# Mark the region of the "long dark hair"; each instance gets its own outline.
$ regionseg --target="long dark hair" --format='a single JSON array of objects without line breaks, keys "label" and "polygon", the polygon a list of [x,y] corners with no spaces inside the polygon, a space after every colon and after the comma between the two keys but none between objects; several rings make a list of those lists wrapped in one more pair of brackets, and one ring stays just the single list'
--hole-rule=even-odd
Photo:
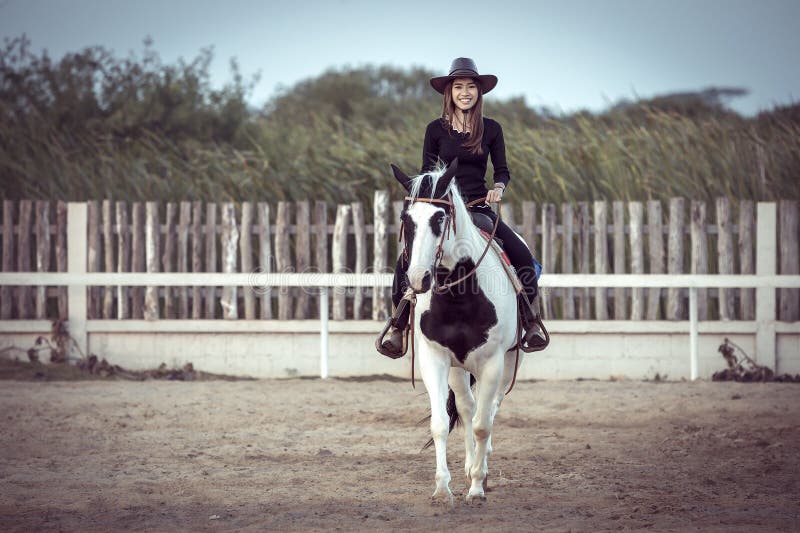
[{"label": "long dark hair", "polygon": [[[483,99],[482,92],[478,83],[478,97],[475,105],[469,110],[468,117],[468,128],[470,132],[466,140],[462,145],[473,154],[482,154],[482,142],[484,130],[482,111],[482,105]],[[453,81],[451,80],[446,86],[443,93],[443,108],[441,118],[445,127],[449,130],[453,125],[452,121],[456,111],[456,107],[452,97],[452,89]]]}]

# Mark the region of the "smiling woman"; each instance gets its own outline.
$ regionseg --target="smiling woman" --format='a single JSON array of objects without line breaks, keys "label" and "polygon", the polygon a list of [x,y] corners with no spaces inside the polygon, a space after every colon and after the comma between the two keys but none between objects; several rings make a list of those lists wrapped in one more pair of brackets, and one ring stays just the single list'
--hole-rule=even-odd
[{"label": "smiling woman", "polygon": [[[504,249],[515,269],[524,289],[519,296],[519,305],[526,333],[523,344],[530,349],[543,349],[548,343],[539,323],[537,305],[538,279],[541,269],[527,245],[515,231],[498,219],[488,204],[499,202],[510,180],[502,128],[498,122],[483,116],[483,96],[497,86],[498,78],[490,74],[480,74],[473,59],[460,57],[453,61],[448,75],[431,78],[430,85],[444,97],[441,116],[428,124],[425,134],[420,175],[426,175],[443,166],[459,161],[455,179],[456,186],[474,214],[490,218],[492,223],[497,222],[496,236],[502,241]],[[403,333],[408,327],[408,307],[399,305],[408,289],[407,258],[404,253],[397,261],[393,286],[393,301],[396,311],[391,320],[388,338],[380,343],[379,351],[390,357],[401,357],[403,353]],[[494,170],[492,190],[486,188],[485,176],[490,155]]]}]

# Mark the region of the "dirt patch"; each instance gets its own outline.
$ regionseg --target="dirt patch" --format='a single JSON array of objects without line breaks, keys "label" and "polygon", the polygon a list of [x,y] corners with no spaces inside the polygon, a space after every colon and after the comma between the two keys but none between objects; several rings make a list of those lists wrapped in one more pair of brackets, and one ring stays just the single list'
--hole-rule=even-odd
[{"label": "dirt patch", "polygon": [[0,380],[49,381],[104,380],[127,380],[142,381],[152,379],[190,381],[224,380],[228,381],[251,380],[254,378],[215,374],[196,370],[190,362],[180,368],[170,368],[163,364],[154,369],[132,371],[109,363],[104,359],[99,359],[95,356],[91,356],[85,360],[72,363],[59,363],[43,364],[37,361],[30,362],[0,357]]},{"label": "dirt patch", "polygon": [[434,451],[419,451],[430,434],[419,421],[427,415],[428,397],[405,382],[332,380],[187,381],[151,381],[2,382],[0,400],[4,424],[0,440],[0,529],[7,531],[54,530],[390,530],[558,530],[589,531],[626,529],[740,531],[796,529],[800,515],[800,387],[792,384],[592,382],[520,382],[507,398],[496,419],[487,503],[474,508],[463,503],[463,437],[459,428],[450,436],[448,454],[457,504],[452,511],[428,504],[434,485]]}]

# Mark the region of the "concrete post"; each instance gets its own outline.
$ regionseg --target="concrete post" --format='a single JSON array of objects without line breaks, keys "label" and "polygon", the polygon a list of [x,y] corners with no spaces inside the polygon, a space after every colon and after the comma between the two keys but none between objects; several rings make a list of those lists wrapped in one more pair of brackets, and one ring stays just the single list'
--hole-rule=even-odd
[{"label": "concrete post", "polygon": [[320,312],[320,378],[324,379],[328,377],[329,370],[329,321],[328,319],[329,307],[328,297],[329,293],[329,287],[320,287],[320,294],[319,302]]},{"label": "concrete post", "polygon": [[698,342],[699,337],[698,330],[698,291],[697,287],[689,287],[689,310],[690,332],[690,380],[695,381],[698,377],[698,351],[699,353]]},{"label": "concrete post", "polygon": [[[756,359],[759,364],[768,367],[777,373],[776,362],[776,332],[775,328],[776,310],[776,288],[758,287],[756,291]],[[777,255],[777,211],[775,203],[758,202],[757,210],[756,275],[771,276],[776,275]]]},{"label": "concrete post", "polygon": [[[67,252],[68,258],[67,265],[69,274],[85,274],[87,270],[87,204],[70,202],[67,207]],[[68,288],[68,331],[76,343],[71,350],[76,352],[69,355],[80,358],[89,355],[88,339],[86,326],[87,318],[87,286],[70,284]]]}]

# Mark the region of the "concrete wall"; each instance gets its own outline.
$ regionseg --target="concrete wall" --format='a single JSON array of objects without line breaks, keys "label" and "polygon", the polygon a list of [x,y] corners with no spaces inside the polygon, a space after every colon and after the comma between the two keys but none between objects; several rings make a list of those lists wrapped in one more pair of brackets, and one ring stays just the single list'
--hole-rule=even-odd
[{"label": "concrete wall", "polygon": [[[320,348],[319,321],[211,321],[197,333],[191,321],[104,321],[88,321],[89,351],[128,369],[154,368],[163,362],[170,366],[180,366],[190,361],[197,369],[217,373],[269,378],[320,375]],[[551,346],[543,352],[526,355],[518,379],[609,379],[612,375],[634,379],[652,379],[657,375],[670,380],[689,379],[689,347],[688,322],[574,321],[550,321],[548,325],[552,338]],[[397,360],[387,359],[374,350],[374,339],[382,324],[371,321],[330,322],[329,350],[329,376],[340,377],[385,374],[406,378],[410,376],[410,356]],[[726,367],[718,348],[726,336],[753,357],[755,350],[756,327],[754,322],[704,322],[700,324],[699,349],[699,378],[710,379],[713,373]],[[800,323],[776,323],[777,373],[800,373]],[[6,320],[0,333],[0,348],[11,345],[26,349],[32,345],[37,335],[49,333],[49,323],[42,321],[22,321],[16,333]],[[24,351],[17,356],[24,360]]]}]

